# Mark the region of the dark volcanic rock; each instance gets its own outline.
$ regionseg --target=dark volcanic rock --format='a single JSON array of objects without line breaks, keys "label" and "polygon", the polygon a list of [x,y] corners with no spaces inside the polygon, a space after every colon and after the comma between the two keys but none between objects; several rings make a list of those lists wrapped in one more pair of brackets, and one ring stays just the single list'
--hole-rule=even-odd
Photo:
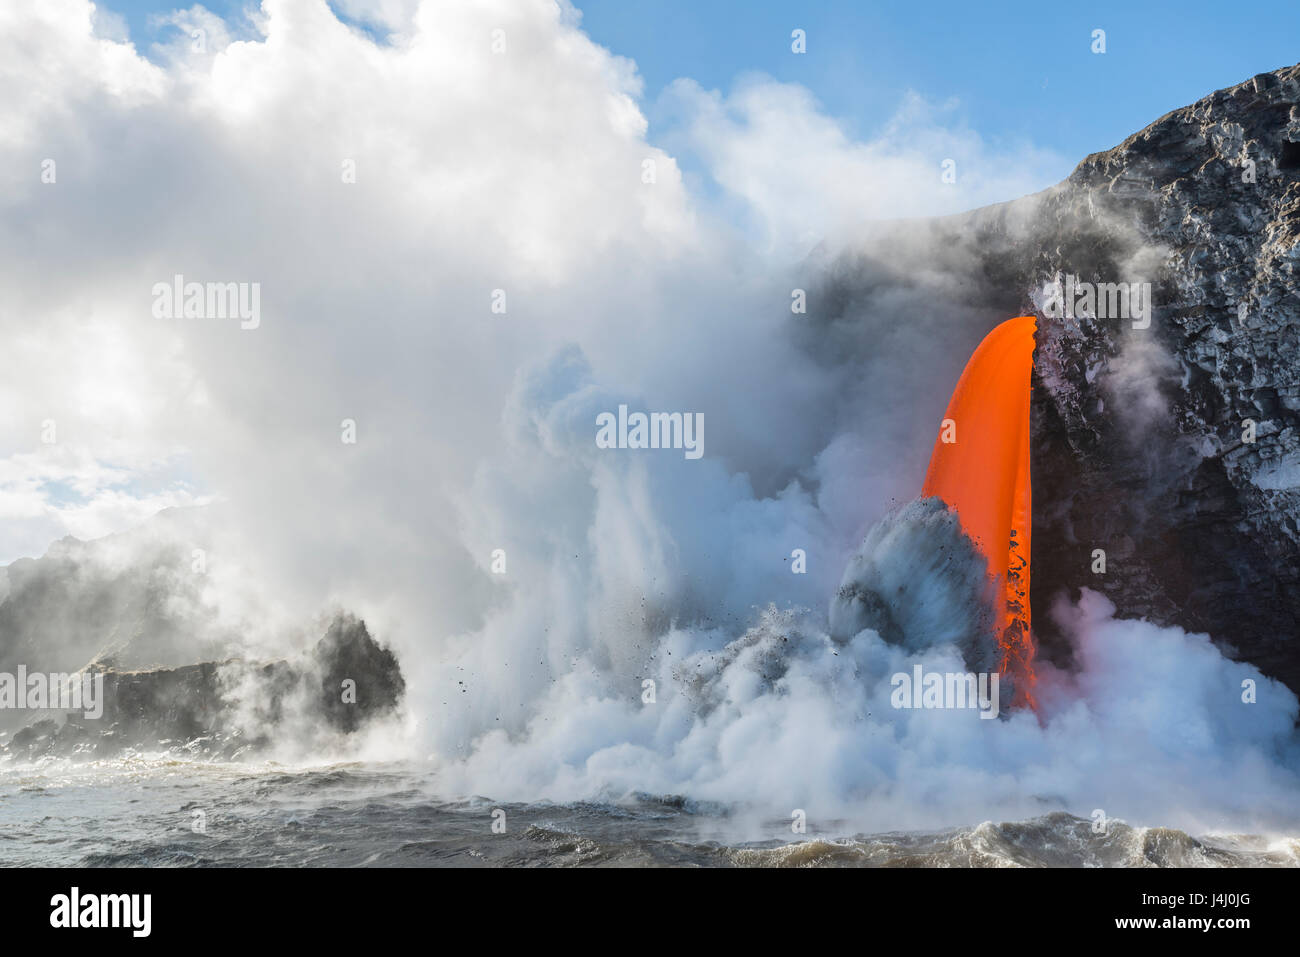
[{"label": "dark volcanic rock", "polygon": [[[1037,195],[941,220],[892,224],[850,256],[831,264],[807,333],[808,349],[819,358],[862,364],[861,349],[887,349],[905,303],[910,323],[943,338],[962,359],[993,323],[1021,313],[1040,317],[1033,408],[1034,525],[1032,598],[1044,654],[1064,657],[1046,613],[1055,595],[1088,587],[1106,593],[1121,614],[1209,633],[1229,651],[1300,691],[1300,307],[1296,283],[1300,232],[1300,66],[1255,77],[1170,114],[1108,151],[1087,157],[1064,183]],[[1137,329],[1128,317],[1087,315],[1054,318],[1047,314],[1044,285],[1068,275],[1093,283],[1151,282],[1154,307],[1149,329]],[[949,386],[920,402],[925,454]],[[929,381],[956,381],[946,353],[928,371]],[[1092,572],[1093,549],[1106,551],[1106,573]],[[1246,419],[1255,422],[1256,442],[1243,441]]]},{"label": "dark volcanic rock", "polygon": [[[389,649],[380,646],[370,636],[362,620],[342,616],[336,619],[312,652],[320,682],[319,706],[326,719],[339,730],[351,732],[373,716],[392,711],[405,693],[405,683],[395,657]],[[343,689],[346,682],[355,682],[355,701],[346,701]]]},{"label": "dark volcanic rock", "polygon": [[[1300,68],[1290,67],[1223,91],[1168,115],[1111,151],[1086,158],[1066,183],[1041,198],[1034,229],[1036,252],[1026,261],[1028,283],[1067,269],[1087,279],[1153,281],[1155,309],[1150,330],[1116,319],[1041,322],[1036,432],[1035,593],[1041,609],[1054,589],[1085,584],[1105,592],[1122,612],[1211,633],[1264,670],[1300,691],[1300,429],[1300,303],[1295,284],[1300,228],[1300,170],[1290,159],[1300,135]],[[1107,574],[1090,574],[1093,548],[1107,549]],[[1246,419],[1255,422],[1256,442],[1242,442]]]},{"label": "dark volcanic rock", "polygon": [[[363,622],[350,616],[338,616],[312,651],[296,659],[250,662],[237,659],[142,671],[123,671],[89,665],[85,672],[103,675],[103,714],[96,719],[75,711],[55,718],[41,716],[15,733],[0,751],[23,761],[48,756],[109,756],[127,748],[153,750],[161,746],[229,759],[268,746],[279,733],[298,734],[310,728],[352,733],[377,717],[395,712],[406,687],[394,654],[374,641]],[[355,697],[344,694],[344,681],[355,682]]]}]

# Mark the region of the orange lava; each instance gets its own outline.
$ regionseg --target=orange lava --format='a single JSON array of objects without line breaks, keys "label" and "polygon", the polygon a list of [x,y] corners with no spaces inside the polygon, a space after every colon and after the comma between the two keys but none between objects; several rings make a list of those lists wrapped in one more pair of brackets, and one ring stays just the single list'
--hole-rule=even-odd
[{"label": "orange lava", "polygon": [[1003,596],[997,607],[996,633],[1001,653],[999,672],[1015,681],[1014,703],[1035,707],[1034,642],[1030,628],[1031,489],[1029,447],[1030,378],[1033,365],[1035,317],[1023,316],[1005,321],[988,334],[972,355],[953,392],[923,486],[923,496],[938,496],[956,512],[963,528],[986,557],[989,570]]}]

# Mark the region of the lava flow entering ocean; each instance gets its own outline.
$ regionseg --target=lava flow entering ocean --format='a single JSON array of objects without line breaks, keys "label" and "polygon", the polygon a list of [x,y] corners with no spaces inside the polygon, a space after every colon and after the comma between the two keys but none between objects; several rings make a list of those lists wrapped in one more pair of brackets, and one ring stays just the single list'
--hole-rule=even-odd
[{"label": "lava flow entering ocean", "polygon": [[964,530],[987,559],[989,575],[998,585],[995,627],[1000,653],[999,671],[1014,682],[1014,703],[1036,707],[1034,663],[1035,645],[1030,626],[1031,487],[1029,445],[1030,378],[1033,366],[1035,316],[1020,316],[1001,323],[977,347],[954,389],[943,425],[935,444],[921,494],[940,498],[955,511]]}]

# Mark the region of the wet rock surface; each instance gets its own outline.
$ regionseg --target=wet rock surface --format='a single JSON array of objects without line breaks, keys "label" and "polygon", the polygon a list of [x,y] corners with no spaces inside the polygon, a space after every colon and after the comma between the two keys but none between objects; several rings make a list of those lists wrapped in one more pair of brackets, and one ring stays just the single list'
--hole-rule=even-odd
[{"label": "wet rock surface", "polygon": [[32,761],[47,757],[109,758],[129,748],[150,751],[165,749],[228,760],[266,749],[280,733],[319,732],[353,733],[375,719],[394,712],[406,689],[395,655],[372,639],[363,620],[339,615],[311,651],[292,659],[252,662],[238,659],[140,671],[122,671],[92,663],[83,673],[103,676],[102,715],[93,718],[84,711],[42,712],[0,744],[0,752],[18,760]]}]

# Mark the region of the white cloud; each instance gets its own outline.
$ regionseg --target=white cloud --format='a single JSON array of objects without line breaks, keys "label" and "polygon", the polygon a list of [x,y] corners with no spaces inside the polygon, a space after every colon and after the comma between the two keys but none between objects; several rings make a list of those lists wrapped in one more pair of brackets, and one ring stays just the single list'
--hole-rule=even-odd
[{"label": "white cloud", "polygon": [[[877,136],[867,142],[852,141],[838,120],[824,113],[809,90],[756,75],[742,79],[728,96],[704,90],[691,79],[680,79],[664,94],[663,110],[685,127],[676,143],[701,157],[710,174],[728,194],[740,200],[762,242],[780,253],[804,252],[823,240],[838,246],[859,237],[868,221],[950,214],[1009,199],[1052,185],[1064,163],[1056,152],[1022,142],[997,150],[962,122],[961,103],[933,104],[910,92]],[[952,161],[952,182],[944,181],[945,161]]]}]

